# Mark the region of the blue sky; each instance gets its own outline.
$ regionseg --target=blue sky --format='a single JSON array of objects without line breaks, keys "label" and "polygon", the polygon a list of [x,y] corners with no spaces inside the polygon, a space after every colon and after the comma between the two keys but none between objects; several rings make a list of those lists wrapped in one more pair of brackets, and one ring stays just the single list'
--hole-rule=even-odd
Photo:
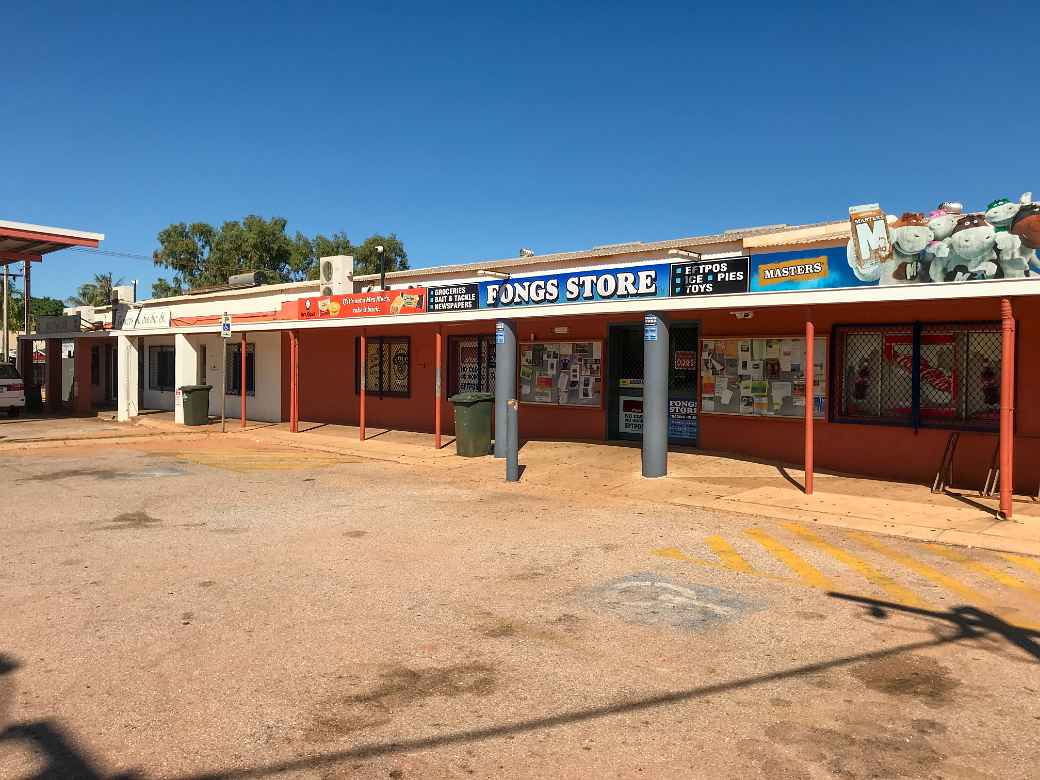
[{"label": "blue sky", "polygon": [[[448,4],[250,3],[146,4],[20,3],[4,10],[4,121],[0,123],[0,218],[104,232],[108,249],[151,255],[159,229],[178,221],[220,222],[250,213],[288,218],[291,232],[345,232],[358,242],[373,232],[397,232],[416,266],[512,256],[523,246],[550,252],[632,240],[656,240],[749,225],[844,218],[849,204],[878,200],[889,211],[932,209],[942,199],[962,200],[971,208],[1039,186],[1037,53],[1040,49],[1040,7],[1027,0],[1015,3],[788,4],[594,3]],[[34,278],[34,293],[65,297],[94,271],[109,270],[148,286],[160,272],[150,263],[67,251],[49,257]]]}]

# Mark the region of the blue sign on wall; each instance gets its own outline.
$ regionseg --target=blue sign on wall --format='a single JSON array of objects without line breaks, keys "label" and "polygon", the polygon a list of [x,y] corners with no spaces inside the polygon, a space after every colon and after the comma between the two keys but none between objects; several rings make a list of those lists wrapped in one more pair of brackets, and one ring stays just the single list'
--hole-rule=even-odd
[{"label": "blue sign on wall", "polygon": [[840,247],[818,248],[761,254],[752,256],[751,292],[776,292],[781,291],[842,288],[865,286],[872,283],[858,278],[849,262],[845,245]]},{"label": "blue sign on wall", "polygon": [[479,284],[479,305],[480,309],[511,308],[518,307],[663,297],[669,294],[669,263],[657,263],[645,265],[585,270],[535,276],[514,277],[509,279],[484,281]]}]

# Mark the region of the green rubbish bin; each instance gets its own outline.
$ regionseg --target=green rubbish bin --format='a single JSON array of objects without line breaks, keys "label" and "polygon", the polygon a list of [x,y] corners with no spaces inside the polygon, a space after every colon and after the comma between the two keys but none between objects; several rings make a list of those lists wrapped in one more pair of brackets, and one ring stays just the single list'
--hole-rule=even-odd
[{"label": "green rubbish bin", "polygon": [[489,454],[491,448],[492,416],[494,405],[494,394],[481,392],[465,392],[451,396],[448,400],[453,404],[454,412],[457,455],[465,457],[479,457]]},{"label": "green rubbish bin", "polygon": [[179,388],[182,397],[183,417],[184,425],[189,426],[207,425],[209,418],[209,393],[213,386],[210,385],[187,385]]}]

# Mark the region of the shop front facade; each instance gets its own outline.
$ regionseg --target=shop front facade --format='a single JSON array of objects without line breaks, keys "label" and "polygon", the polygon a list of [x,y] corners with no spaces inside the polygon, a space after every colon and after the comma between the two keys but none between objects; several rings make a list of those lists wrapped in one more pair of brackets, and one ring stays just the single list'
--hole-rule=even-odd
[{"label": "shop front facade", "polygon": [[[143,327],[122,328],[119,348],[134,350],[138,386],[150,382],[158,361],[167,360],[165,395],[120,399],[121,416],[132,417],[136,407],[176,409],[176,387],[201,382],[239,392],[244,378],[246,417],[259,420],[324,423],[452,434],[450,394],[472,390],[496,391],[502,365],[511,365],[511,395],[518,398],[520,438],[641,441],[650,389],[665,385],[668,445],[801,464],[811,440],[816,467],[849,474],[930,483],[955,437],[951,472],[956,483],[978,488],[1000,454],[1000,441],[1013,442],[1015,489],[1032,495],[1040,482],[1040,409],[1025,391],[1038,377],[1027,347],[1040,331],[1039,285],[1034,274],[929,278],[902,271],[871,276],[869,264],[857,265],[849,222],[836,222],[617,248],[390,274],[391,289],[363,291],[367,278],[354,279],[354,292],[320,296],[315,282],[144,303],[144,311],[164,310]],[[647,343],[667,340],[667,371],[648,378],[644,369]],[[1013,429],[1001,439],[1001,410],[1014,408]],[[231,339],[220,339],[218,326],[225,311],[234,323]],[[503,362],[503,328],[515,335],[515,348]],[[241,414],[240,394],[225,403],[229,417]],[[219,414],[219,394],[213,393],[210,413]],[[1002,395],[1010,375],[1011,404]],[[1015,328],[1010,352],[1005,333]]]}]

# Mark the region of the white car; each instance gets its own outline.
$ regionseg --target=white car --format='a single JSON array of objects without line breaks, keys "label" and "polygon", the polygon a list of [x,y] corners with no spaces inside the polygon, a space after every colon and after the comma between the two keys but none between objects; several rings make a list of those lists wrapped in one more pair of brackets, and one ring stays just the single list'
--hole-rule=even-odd
[{"label": "white car", "polygon": [[6,409],[9,416],[14,417],[20,414],[25,405],[24,384],[15,366],[9,363],[0,363],[0,410]]}]

